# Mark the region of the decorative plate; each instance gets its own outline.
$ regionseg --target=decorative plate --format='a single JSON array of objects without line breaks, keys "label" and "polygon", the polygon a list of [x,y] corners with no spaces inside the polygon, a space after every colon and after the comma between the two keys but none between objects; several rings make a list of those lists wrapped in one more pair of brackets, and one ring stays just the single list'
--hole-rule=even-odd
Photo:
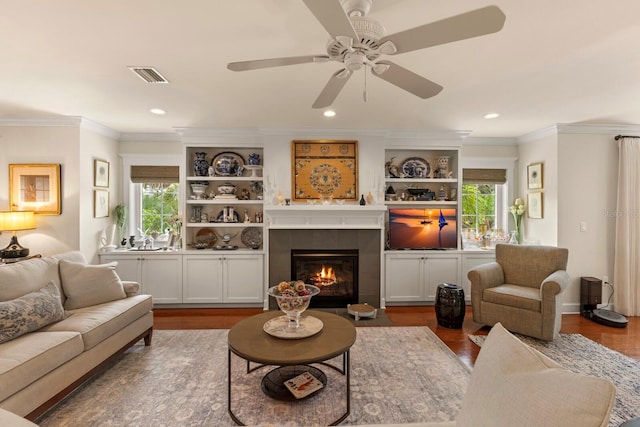
[{"label": "decorative plate", "polygon": [[242,230],[241,237],[241,242],[246,246],[255,249],[259,248],[262,243],[263,239],[262,232],[261,228],[255,227],[248,227]]},{"label": "decorative plate", "polygon": [[241,172],[245,164],[244,158],[240,154],[233,152],[222,152],[215,156],[211,161],[211,165],[214,169],[215,175],[222,176],[237,176],[239,172]]},{"label": "decorative plate", "polygon": [[411,157],[404,160],[401,165],[401,170],[405,178],[428,178],[430,174],[431,170],[430,165],[428,161],[422,158],[418,157]]},{"label": "decorative plate", "polygon": [[300,330],[290,331],[286,329],[289,321],[286,315],[285,315],[269,319],[263,326],[263,330],[268,334],[281,339],[302,339],[316,334],[323,329],[323,322],[318,318],[311,316],[301,316],[299,323],[305,327]]},{"label": "decorative plate", "polygon": [[195,238],[195,242],[206,242],[208,247],[210,248],[214,246],[216,242],[217,238],[213,229],[209,228],[201,228],[196,234]]}]

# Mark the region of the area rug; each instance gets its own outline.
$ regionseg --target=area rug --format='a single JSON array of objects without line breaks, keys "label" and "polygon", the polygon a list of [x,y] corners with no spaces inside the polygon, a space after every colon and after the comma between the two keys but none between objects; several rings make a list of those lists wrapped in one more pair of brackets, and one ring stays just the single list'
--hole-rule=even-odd
[{"label": "area rug", "polygon": [[[59,404],[37,420],[39,426],[231,426],[235,425],[227,412],[227,330],[191,330],[169,331],[154,331],[152,346],[146,348],[141,341],[119,357],[113,365],[78,389]],[[351,413],[342,424],[405,423],[423,421],[445,421],[453,419],[459,411],[470,376],[469,370],[428,327],[378,327],[374,328],[357,328],[357,339],[351,350]],[[344,377],[330,369],[320,366],[329,379],[326,388],[305,400],[288,403],[279,402],[265,396],[260,389],[260,380],[269,368],[262,368],[247,376],[245,363],[234,356],[231,375],[234,381],[234,394],[240,403],[234,411],[246,425],[318,425],[328,422],[319,416],[334,409],[338,415],[345,410]],[[330,361],[336,365],[342,363],[340,358]]]},{"label": "area rug", "polygon": [[[579,334],[560,334],[559,338],[551,342],[544,341],[518,334],[514,334],[521,340],[539,351],[570,371],[611,380],[616,385],[616,402],[611,414],[609,426],[619,426],[622,422],[640,416],[640,362],[608,348]],[[469,335],[469,339],[481,347],[487,336],[481,335]]]}]

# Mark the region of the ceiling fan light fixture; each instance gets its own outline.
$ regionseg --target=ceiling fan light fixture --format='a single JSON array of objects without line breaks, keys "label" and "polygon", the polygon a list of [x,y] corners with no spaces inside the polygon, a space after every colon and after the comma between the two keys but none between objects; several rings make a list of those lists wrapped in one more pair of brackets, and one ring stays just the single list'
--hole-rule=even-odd
[{"label": "ceiling fan light fixture", "polygon": [[152,114],[159,115],[165,115],[166,113],[166,111],[160,108],[151,108],[150,111]]},{"label": "ceiling fan light fixture", "polygon": [[498,113],[492,112],[494,113],[488,113],[484,115],[483,114],[483,118],[488,119],[494,119],[499,117],[501,115]]},{"label": "ceiling fan light fixture", "polygon": [[324,116],[328,118],[334,117],[336,114],[337,113],[333,110],[325,110],[323,113]]}]

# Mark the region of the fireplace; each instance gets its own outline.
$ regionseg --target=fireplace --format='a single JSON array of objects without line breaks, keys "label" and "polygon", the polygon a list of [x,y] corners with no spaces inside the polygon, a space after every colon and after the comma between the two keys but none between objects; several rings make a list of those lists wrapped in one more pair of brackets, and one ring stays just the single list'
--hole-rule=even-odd
[{"label": "fireplace", "polygon": [[302,280],[306,283],[316,286],[320,289],[320,293],[312,298],[311,307],[321,308],[334,307],[345,307],[349,304],[358,303],[358,249],[337,249],[325,250],[293,249],[291,253],[291,278],[295,280]]}]

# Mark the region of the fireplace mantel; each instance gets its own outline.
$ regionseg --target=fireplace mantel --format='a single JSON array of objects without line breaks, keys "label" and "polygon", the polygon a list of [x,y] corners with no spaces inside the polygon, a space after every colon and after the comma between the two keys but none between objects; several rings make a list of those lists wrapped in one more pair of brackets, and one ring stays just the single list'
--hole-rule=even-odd
[{"label": "fireplace mantel", "polygon": [[264,219],[266,227],[272,229],[384,229],[384,217],[387,207],[383,205],[344,205],[332,204],[328,205],[316,204],[295,204],[282,206],[264,206]]}]

